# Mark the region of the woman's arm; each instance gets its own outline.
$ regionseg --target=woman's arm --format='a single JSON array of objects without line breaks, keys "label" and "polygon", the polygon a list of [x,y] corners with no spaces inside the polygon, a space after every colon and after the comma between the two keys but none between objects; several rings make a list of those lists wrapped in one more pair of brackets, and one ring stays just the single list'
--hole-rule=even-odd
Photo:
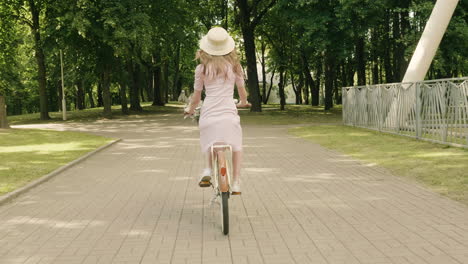
[{"label": "woman's arm", "polygon": [[204,66],[200,64],[196,67],[195,71],[194,84],[194,92],[189,103],[189,108],[185,112],[190,115],[194,115],[195,109],[199,104],[201,99],[201,94],[203,89],[204,81],[203,68]]},{"label": "woman's arm", "polygon": [[202,90],[195,90],[191,98],[189,108],[186,112],[187,114],[192,115],[194,114],[195,110],[195,108],[199,105],[201,98],[201,94]]},{"label": "woman's arm", "polygon": [[240,102],[236,105],[239,107],[248,107],[252,106],[247,102],[247,92],[245,88],[245,83],[244,79],[242,75],[238,75],[240,76],[236,76],[236,84],[238,91],[239,96],[240,98]]}]

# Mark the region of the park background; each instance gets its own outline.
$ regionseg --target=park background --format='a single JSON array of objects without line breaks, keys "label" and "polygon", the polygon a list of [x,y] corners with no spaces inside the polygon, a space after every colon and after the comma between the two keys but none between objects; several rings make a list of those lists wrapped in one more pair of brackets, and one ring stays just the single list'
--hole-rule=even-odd
[{"label": "park background", "polygon": [[[400,83],[436,1],[422,0],[158,0],[109,0],[101,1],[1,0],[0,8],[0,263],[9,263],[399,263],[468,264],[468,100],[468,26],[468,1],[459,1],[425,79],[432,82],[414,82],[410,88]],[[235,39],[245,74],[252,109],[239,109],[244,136],[245,161],[242,173],[242,195],[230,198],[231,231],[228,237],[220,233],[218,208],[207,205],[212,191],[198,188],[197,181],[203,162],[199,149],[197,122],[182,119],[185,103],[177,101],[181,92],[191,93],[199,39],[213,26],[224,26]],[[404,88],[417,96],[396,96],[390,93],[388,103],[405,113],[401,124],[387,126],[386,118],[371,119],[376,116],[392,117],[391,112],[369,100],[372,91],[402,92]],[[364,103],[350,104],[353,93],[357,99],[367,99]],[[451,145],[436,144],[427,140],[441,140]],[[357,110],[366,110],[366,115],[356,115]],[[416,103],[404,108],[402,102]],[[449,0],[438,0],[439,7]]]},{"label": "park background", "polygon": [[[51,1],[41,0],[13,1],[5,0],[0,5],[1,20],[0,25],[0,95],[5,97],[8,116],[41,112],[40,119],[49,119],[49,112],[59,111],[62,106],[62,94],[60,52],[63,51],[64,81],[66,102],[68,110],[104,107],[103,115],[111,117],[110,105],[122,105],[122,112],[142,111],[141,102],[149,101],[158,106],[177,100],[181,90],[192,91],[194,69],[197,63],[194,59],[199,40],[212,26],[223,26],[234,36],[244,69],[252,68],[246,75],[253,111],[261,111],[261,102],[280,103],[282,109],[287,102],[315,106],[322,105],[328,110],[341,103],[341,87],[358,85],[401,82],[409,61],[436,1],[420,0],[405,0],[287,1],[283,0],[237,1],[218,0],[196,1],[189,0],[153,1]],[[467,53],[468,49],[467,8],[466,1],[460,1],[458,5],[426,78],[435,79],[466,76],[468,69]]]}]

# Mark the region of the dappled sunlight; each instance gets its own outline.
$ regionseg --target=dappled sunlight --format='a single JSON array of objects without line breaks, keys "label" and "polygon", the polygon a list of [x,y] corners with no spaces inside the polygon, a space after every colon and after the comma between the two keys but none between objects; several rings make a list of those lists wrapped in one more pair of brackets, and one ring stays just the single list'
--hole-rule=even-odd
[{"label": "dappled sunlight", "polygon": [[40,202],[31,200],[26,200],[24,201],[17,201],[16,203],[19,205],[26,205],[37,204]]},{"label": "dappled sunlight", "polygon": [[31,164],[44,164],[48,162],[37,160],[33,160],[28,162]]},{"label": "dappled sunlight", "polygon": [[54,194],[61,195],[73,195],[82,194],[82,192],[72,191],[58,191],[53,193],[56,193]]},{"label": "dappled sunlight", "polygon": [[318,173],[316,174],[312,174],[306,175],[302,174],[298,175],[292,175],[281,177],[282,180],[288,182],[323,182],[327,180],[334,179],[336,179],[337,174],[331,173]]},{"label": "dappled sunlight", "polygon": [[138,170],[137,173],[166,173],[169,171],[162,169],[147,169],[143,170]]},{"label": "dappled sunlight", "polygon": [[301,208],[304,206],[306,206],[310,208],[324,208],[331,209],[329,208],[340,209],[345,209],[352,210],[352,208],[350,207],[345,203],[334,198],[327,199],[327,197],[323,197],[322,199],[304,200],[297,200],[287,201],[285,202],[287,207],[290,208]]},{"label": "dappled sunlight", "polygon": [[151,235],[151,233],[150,232],[145,230],[133,229],[134,230],[122,231],[121,230],[120,235],[124,236],[135,237],[146,237]]},{"label": "dappled sunlight", "polygon": [[180,181],[189,180],[193,178],[191,177],[185,177],[180,176],[176,177],[168,177],[168,179],[166,180],[173,181]]},{"label": "dappled sunlight", "polygon": [[355,137],[367,137],[371,135],[368,133],[363,133],[351,132],[353,133],[348,132],[347,135]]},{"label": "dappled sunlight", "polygon": [[195,142],[199,143],[199,139],[197,138],[177,138],[179,139],[175,139],[175,141],[186,141]]},{"label": "dappled sunlight", "polygon": [[105,223],[104,221],[92,220],[80,220],[64,221],[53,219],[32,217],[28,216],[18,216],[4,222],[6,225],[11,227],[12,226],[14,227],[24,225],[39,225],[44,226],[49,228],[70,229],[82,229],[88,226],[89,227],[103,226]]},{"label": "dappled sunlight", "polygon": [[279,172],[279,169],[275,168],[245,168],[244,170],[248,172],[259,173],[264,173]]},{"label": "dappled sunlight", "polygon": [[412,155],[414,157],[442,157],[459,156],[463,156],[468,157],[468,153],[463,153],[445,152],[433,152],[431,153],[423,153]]},{"label": "dappled sunlight", "polygon": [[168,158],[156,156],[144,156],[137,159],[142,160],[164,160],[168,159]]},{"label": "dappled sunlight", "polygon": [[76,142],[70,142],[66,143],[52,143],[36,144],[26,145],[12,146],[0,147],[0,153],[6,153],[29,152],[34,152],[40,154],[49,154],[54,152],[71,151],[78,151],[89,150],[89,147],[82,147],[87,144]]}]

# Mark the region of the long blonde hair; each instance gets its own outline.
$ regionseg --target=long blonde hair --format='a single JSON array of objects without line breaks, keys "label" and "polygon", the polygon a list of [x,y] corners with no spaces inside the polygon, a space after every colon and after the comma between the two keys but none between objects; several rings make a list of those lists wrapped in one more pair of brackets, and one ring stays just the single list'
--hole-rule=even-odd
[{"label": "long blonde hair", "polygon": [[238,58],[236,49],[225,55],[219,56],[211,55],[200,49],[196,53],[196,60],[199,60],[204,67],[203,72],[205,76],[209,79],[215,78],[220,75],[224,75],[225,79],[229,77],[229,75],[233,73],[238,76],[243,76],[243,72]]}]

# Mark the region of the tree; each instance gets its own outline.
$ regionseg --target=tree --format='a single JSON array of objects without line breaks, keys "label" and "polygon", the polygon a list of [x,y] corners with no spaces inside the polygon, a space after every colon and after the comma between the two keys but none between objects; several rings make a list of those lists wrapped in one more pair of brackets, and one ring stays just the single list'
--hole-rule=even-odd
[{"label": "tree", "polygon": [[251,111],[257,112],[261,112],[261,97],[258,83],[257,66],[255,42],[255,29],[269,9],[275,5],[276,0],[259,0],[254,2],[254,4],[249,4],[247,0],[235,0],[239,9],[240,25],[244,41],[244,45],[247,62],[247,79],[250,96],[250,100],[252,104]]}]

